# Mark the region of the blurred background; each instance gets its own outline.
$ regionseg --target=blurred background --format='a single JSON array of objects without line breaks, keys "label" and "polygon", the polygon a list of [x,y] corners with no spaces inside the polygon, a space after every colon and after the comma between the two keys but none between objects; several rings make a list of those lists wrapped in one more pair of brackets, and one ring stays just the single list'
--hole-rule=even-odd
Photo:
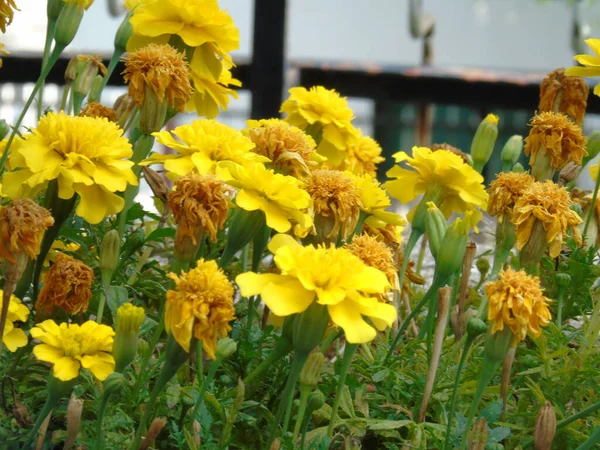
[{"label": "blurred background", "polygon": [[[500,135],[496,144],[498,153],[507,138],[514,134],[527,135],[527,123],[537,106],[538,84],[546,73],[556,68],[572,66],[572,55],[588,51],[582,39],[600,35],[600,2],[591,0],[276,0],[220,0],[221,7],[228,9],[240,30],[242,47],[234,53],[239,77],[244,83],[239,100],[231,102],[229,110],[222,113],[218,119],[239,129],[250,116],[274,116],[289,86],[319,84],[336,89],[348,97],[359,127],[379,140],[386,156],[400,149],[409,150],[413,145],[447,142],[468,152],[475,128],[486,113],[500,115]],[[38,0],[18,0],[19,11],[2,39],[11,56],[6,58],[0,74],[0,117],[14,121],[38,74],[46,24],[45,2]],[[113,49],[113,36],[124,14],[119,0],[96,0],[85,16],[78,34],[67,50],[69,54],[100,54],[108,61]],[[55,84],[45,90],[45,103],[57,106],[60,100],[62,75],[56,67],[50,79]],[[586,134],[599,127],[600,100],[593,97],[585,124]],[[102,99],[108,105],[123,92],[117,73],[114,84]],[[35,112],[32,108],[26,124],[34,124]],[[488,176],[498,169],[493,163],[488,166]]]}]

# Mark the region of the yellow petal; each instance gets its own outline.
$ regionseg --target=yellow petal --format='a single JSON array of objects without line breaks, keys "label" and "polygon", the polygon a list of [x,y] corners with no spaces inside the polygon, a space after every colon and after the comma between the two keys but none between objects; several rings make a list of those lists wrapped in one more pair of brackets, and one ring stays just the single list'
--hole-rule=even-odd
[{"label": "yellow petal", "polygon": [[28,341],[27,337],[22,329],[17,328],[13,328],[10,332],[4,334],[3,338],[3,342],[8,350],[11,352],[15,352],[18,348],[23,347],[27,345]]},{"label": "yellow petal", "polygon": [[244,297],[248,297],[261,294],[266,285],[280,282],[283,275],[275,274],[259,274],[252,272],[246,272],[237,276],[235,280],[240,288],[241,294]]},{"label": "yellow petal", "polygon": [[262,292],[261,297],[264,302],[274,314],[281,316],[286,316],[302,312],[308,308],[315,298],[315,292],[304,289],[298,280],[292,277],[284,277],[285,281],[278,283],[280,284],[271,283],[265,286]]},{"label": "yellow petal", "polygon": [[289,235],[285,234],[276,234],[271,240],[268,245],[269,251],[274,254],[281,248],[285,246],[290,246],[293,248],[302,247],[296,240],[296,239]]},{"label": "yellow petal", "polygon": [[53,371],[53,375],[57,378],[62,381],[68,381],[77,377],[79,373],[80,365],[78,361],[72,358],[68,357],[62,357],[54,363]]},{"label": "yellow petal", "polygon": [[[47,344],[38,344],[33,349],[33,353],[38,359],[42,361],[54,363],[64,357],[64,353],[57,348]],[[35,338],[34,334],[32,329],[32,336]]]},{"label": "yellow petal", "polygon": [[376,330],[365,322],[360,312],[358,305],[353,301],[349,299],[336,305],[328,305],[328,311],[332,321],[343,329],[348,343],[357,344],[369,342],[375,338],[376,334]]},{"label": "yellow petal", "polygon": [[105,380],[114,370],[115,366],[115,362],[113,356],[105,352],[101,352],[94,355],[86,355],[81,358],[81,366],[91,371],[96,378],[101,381]]}]

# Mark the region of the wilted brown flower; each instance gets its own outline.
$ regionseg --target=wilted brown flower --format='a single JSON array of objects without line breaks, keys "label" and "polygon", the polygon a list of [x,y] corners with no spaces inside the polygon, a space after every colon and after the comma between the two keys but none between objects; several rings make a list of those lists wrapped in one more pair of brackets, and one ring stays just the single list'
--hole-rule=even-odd
[{"label": "wilted brown flower", "polygon": [[104,106],[102,104],[95,102],[91,102],[83,108],[79,114],[81,116],[101,118],[105,118],[112,122],[116,122],[117,119],[115,111],[112,108]]},{"label": "wilted brown flower", "polygon": [[492,181],[488,190],[489,197],[488,206],[488,211],[490,215],[497,216],[499,223],[502,223],[505,215],[512,218],[513,209],[516,202],[523,193],[535,180],[529,173],[501,172],[494,181]]},{"label": "wilted brown flower", "polygon": [[589,92],[589,87],[582,77],[576,76],[564,76],[565,68],[559,68],[549,73],[544,79],[540,85],[540,97],[538,109],[539,112],[548,112],[552,111],[562,113],[570,117],[577,125],[581,126],[585,114]]},{"label": "wilted brown flower", "polygon": [[375,237],[367,234],[353,237],[351,243],[344,245],[348,250],[355,255],[368,266],[374,267],[385,274],[391,286],[395,289],[397,288],[397,270],[392,251],[386,244]]}]

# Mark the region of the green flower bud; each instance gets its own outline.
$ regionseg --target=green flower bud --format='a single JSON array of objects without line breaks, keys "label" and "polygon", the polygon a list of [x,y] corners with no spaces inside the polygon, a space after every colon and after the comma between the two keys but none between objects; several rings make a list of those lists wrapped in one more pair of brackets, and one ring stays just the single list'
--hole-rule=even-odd
[{"label": "green flower bud", "polygon": [[104,78],[102,75],[98,74],[94,80],[91,86],[88,97],[88,103],[94,102],[98,102],[100,100]]},{"label": "green flower bud", "polygon": [[501,152],[501,159],[503,164],[503,168],[507,166],[509,172],[511,167],[515,165],[518,161],[523,149],[523,137],[519,135],[514,135],[508,139],[503,148]]},{"label": "green flower bud", "polygon": [[326,399],[324,394],[319,390],[315,390],[309,394],[307,401],[307,411],[310,413],[319,409],[325,404]]},{"label": "green flower bud", "polygon": [[484,349],[484,362],[488,361],[491,363],[496,363],[498,364],[502,362],[514,340],[514,336],[509,328],[505,327],[502,331],[498,331],[492,335],[488,334],[486,337]]},{"label": "green flower bud", "polygon": [[55,37],[56,44],[65,47],[71,43],[77,32],[84,14],[84,8],[74,3],[68,3],[63,6],[57,18]]},{"label": "green flower bud", "polygon": [[248,211],[239,207],[235,212],[230,220],[230,225],[224,250],[219,263],[220,267],[226,267],[231,261],[236,253],[242,249],[247,244],[252,241],[255,237],[265,225],[266,221],[265,215],[261,210],[252,211]]},{"label": "green flower bud", "polygon": [[430,250],[435,260],[436,259],[445,234],[448,227],[446,219],[444,215],[433,202],[428,202],[427,214],[425,218],[425,228],[429,243]]},{"label": "green flower bud", "polygon": [[101,272],[101,276],[103,284],[110,284],[113,275],[119,261],[119,256],[121,241],[119,234],[117,230],[110,230],[104,237],[101,246],[99,265]]},{"label": "green flower bud", "polygon": [[75,56],[70,59],[64,74],[64,79],[67,84],[74,81],[79,73],[85,66],[86,62],[80,59],[79,56]]},{"label": "green flower bud", "polygon": [[227,358],[231,356],[237,349],[237,343],[233,339],[226,337],[227,338],[220,339],[217,343],[216,351],[216,355],[217,359],[221,359],[222,360]]},{"label": "green flower bud", "polygon": [[98,75],[99,70],[100,66],[96,62],[89,59],[84,64],[83,68],[78,73],[76,77],[72,87],[73,93],[79,94],[85,96],[89,93],[95,80]]},{"label": "green flower bud", "polygon": [[467,325],[467,332],[470,337],[474,338],[486,332],[488,327],[484,321],[475,317],[473,317],[468,320]]},{"label": "green flower bud", "polygon": [[600,131],[593,131],[588,138],[586,143],[586,147],[587,155],[584,156],[582,160],[582,167],[584,167],[593,159],[600,153]]},{"label": "green flower bud", "polygon": [[499,117],[493,114],[488,114],[480,124],[476,132],[471,145],[471,155],[473,159],[473,168],[480,173],[487,162],[488,162],[493,152],[495,142],[498,135],[498,125]]},{"label": "green flower bud", "polygon": [[105,393],[109,394],[113,394],[120,393],[126,384],[126,378],[122,373],[114,372],[107,377],[103,383]]},{"label": "green flower bud", "polygon": [[482,278],[485,277],[488,272],[490,268],[490,264],[487,258],[481,257],[479,258],[478,258],[476,262],[476,266],[482,277]]},{"label": "green flower bud", "polygon": [[311,353],[304,366],[301,372],[299,380],[301,386],[316,387],[320,379],[324,363],[325,362],[323,354],[319,352]]},{"label": "green flower bud", "polygon": [[436,261],[436,270],[443,279],[449,277],[462,267],[468,236],[471,228],[469,223],[473,212],[467,211],[464,217],[455,219],[451,226],[447,230],[442,241]]},{"label": "green flower bud", "polygon": [[114,41],[114,46],[117,51],[123,53],[126,51],[127,42],[133,33],[133,28],[130,21],[132,14],[131,10],[124,18],[119,27],[116,33]]},{"label": "green flower bud", "polygon": [[126,93],[118,97],[115,101],[113,108],[117,117],[117,121],[120,126],[124,126],[129,119],[136,105],[135,100]]},{"label": "green flower bud", "polygon": [[65,4],[66,3],[62,0],[48,0],[47,5],[47,17],[49,21],[55,21],[57,20],[62,9]]},{"label": "green flower bud", "polygon": [[11,130],[10,126],[9,125],[4,119],[0,119],[0,140],[4,139],[8,134]]},{"label": "green flower bud", "polygon": [[520,163],[515,163],[512,168],[512,172],[518,173],[522,173],[525,172],[524,166]]},{"label": "green flower bud", "polygon": [[294,321],[293,336],[293,341],[294,350],[298,353],[302,353],[309,354],[316,346],[320,344],[327,328],[329,321],[329,315],[326,306],[313,302],[305,311],[299,314]]},{"label": "green flower bud", "polygon": [[138,337],[137,344],[137,352],[141,354],[145,354],[148,352],[149,348],[149,344],[146,340],[139,338]]},{"label": "green flower bud", "polygon": [[556,280],[556,284],[560,287],[567,287],[570,285],[571,281],[571,277],[569,274],[565,273],[557,273],[555,276]]},{"label": "green flower bud", "polygon": [[160,100],[152,87],[146,84],[144,88],[144,100],[140,109],[139,126],[141,132],[146,135],[151,135],[152,133],[160,131],[166,121],[168,105],[168,101],[167,98]]},{"label": "green flower bud", "polygon": [[138,336],[141,325],[145,318],[144,309],[136,306],[128,302],[120,306],[117,310],[116,318],[115,335],[113,349],[113,356],[115,360],[115,372],[123,372],[128,365],[134,360],[138,346]]}]

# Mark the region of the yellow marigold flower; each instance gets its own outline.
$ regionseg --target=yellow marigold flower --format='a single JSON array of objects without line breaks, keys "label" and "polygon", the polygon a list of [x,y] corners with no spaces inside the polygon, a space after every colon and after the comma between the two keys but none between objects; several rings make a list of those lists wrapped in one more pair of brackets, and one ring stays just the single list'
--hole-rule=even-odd
[{"label": "yellow marigold flower", "polygon": [[[233,78],[231,71],[233,63],[227,60],[221,61],[222,67],[219,76],[215,79],[211,73],[206,70],[206,62],[200,57],[196,58],[192,57],[192,61],[190,67],[194,90],[191,98],[186,107],[187,111],[196,111],[199,116],[204,116],[210,119],[214,118],[219,114],[219,109],[226,111],[231,97],[238,99],[238,93],[229,86],[241,87],[242,83],[237,79]],[[198,52],[201,53],[204,46],[197,48],[194,53]]]},{"label": "yellow marigold flower", "polygon": [[352,179],[360,195],[360,203],[362,211],[369,216],[365,220],[366,223],[380,229],[388,224],[402,227],[406,226],[407,222],[401,215],[385,210],[391,206],[391,202],[384,189],[382,189],[377,179],[367,174],[360,176],[356,175],[346,170],[345,174]]},{"label": "yellow marigold flower", "polygon": [[[15,321],[26,322],[30,312],[28,308],[15,296],[11,294],[6,323],[2,342],[10,352],[15,352],[18,348],[26,346],[28,342],[28,338],[22,329],[15,327]],[[0,297],[3,296],[3,291],[0,289]]]},{"label": "yellow marigold flower", "polygon": [[589,88],[587,84],[581,77],[565,76],[565,69],[560,68],[549,73],[544,79],[540,85],[540,99],[538,108],[538,112],[556,111],[565,114],[578,125],[582,125],[583,120],[587,106],[587,100],[589,93]]},{"label": "yellow marigold flower", "polygon": [[[364,136],[359,132],[357,139],[350,143],[346,149],[347,155],[340,167],[329,167],[344,170],[348,170],[357,175],[369,175],[376,178],[377,165],[385,160],[381,155],[382,151],[381,146],[372,138],[368,136]],[[328,167],[327,162],[324,166]]]},{"label": "yellow marigold flower", "polygon": [[114,371],[115,361],[111,354],[113,346],[114,331],[111,327],[91,321],[84,322],[82,325],[67,323],[56,324],[53,320],[47,320],[31,328],[31,336],[42,342],[33,348],[33,353],[37,359],[53,364],[53,376],[62,381],[68,381],[77,377],[81,368],[88,369],[98,380],[103,381]]},{"label": "yellow marigold flower", "polygon": [[512,218],[513,209],[517,201],[526,189],[530,187],[536,180],[528,173],[502,172],[497,174],[497,178],[491,183],[488,189],[489,197],[488,211],[491,216],[497,216],[499,224],[503,222],[505,215]]},{"label": "yellow marigold flower", "polygon": [[564,236],[569,228],[573,230],[573,234],[577,243],[581,246],[581,234],[576,226],[583,221],[578,214],[570,209],[572,202],[568,192],[564,187],[560,187],[550,180],[543,182],[535,182],[523,192],[514,207],[512,221],[516,228],[517,242],[517,247],[520,251],[529,240],[536,221],[541,223],[546,233],[546,242],[550,245],[549,252],[551,258],[556,258],[560,253]]},{"label": "yellow marigold flower", "polygon": [[397,269],[392,251],[384,242],[379,240],[375,237],[367,234],[355,235],[351,242],[344,247],[360,259],[364,263],[368,266],[376,268],[385,274],[390,285],[397,290]]},{"label": "yellow marigold flower", "polygon": [[128,53],[124,58],[125,64],[124,79],[128,86],[128,93],[136,102],[138,107],[142,107],[146,99],[147,93],[146,87],[151,88],[160,102],[167,100],[169,106],[181,112],[183,111],[187,102],[191,98],[192,90],[189,79],[189,69],[184,55],[169,45],[150,44],[136,51]]},{"label": "yellow marigold flower", "polygon": [[[0,43],[0,55],[7,55],[10,53],[4,49],[4,44],[2,43]],[[0,60],[0,68],[2,68],[3,62],[1,57]]]},{"label": "yellow marigold flower", "polygon": [[334,90],[330,90],[320,86],[313,86],[308,90],[302,86],[289,89],[290,97],[282,104],[280,112],[287,113],[286,121],[314,136],[319,134],[322,138],[318,146],[317,151],[328,160],[328,164],[338,167],[346,156],[346,149],[358,136],[358,132],[351,122],[354,116],[353,111],[348,107],[346,98],[341,96]]},{"label": "yellow marigold flower", "polygon": [[420,194],[424,194],[430,197],[448,218],[452,212],[463,213],[470,209],[480,208],[484,210],[487,206],[488,195],[485,190],[483,177],[463,160],[460,156],[446,150],[439,150],[434,152],[424,147],[413,147],[413,157],[408,156],[405,152],[398,152],[394,156],[397,163],[406,162],[410,169],[396,165],[387,172],[387,176],[395,179],[382,184],[391,196],[397,199],[402,203],[407,203],[413,200]]},{"label": "yellow marigold flower", "polygon": [[137,185],[138,180],[131,168],[134,163],[128,159],[133,155],[131,144],[123,135],[123,130],[113,123],[105,119],[86,117],[75,117],[60,113],[51,112],[41,118],[36,128],[22,139],[13,142],[8,160],[9,166],[13,171],[3,173],[3,193],[12,198],[16,198],[33,195],[46,187],[49,181],[54,179],[58,180],[58,196],[63,199],[70,199],[77,193],[81,197],[75,212],[91,224],[97,224],[108,215],[116,214],[122,210],[124,205],[124,199],[114,192],[124,192],[128,184]]},{"label": "yellow marigold flower", "polygon": [[14,15],[14,11],[18,9],[14,0],[0,0],[0,29],[4,34],[6,31],[6,27],[12,23]]},{"label": "yellow marigold flower", "polygon": [[254,211],[259,210],[265,213],[266,225],[282,233],[289,231],[293,225],[298,225],[300,230],[305,230],[312,225],[312,220],[307,211],[311,205],[311,199],[309,195],[303,188],[303,183],[294,177],[278,174],[260,164],[250,164],[243,166],[231,163],[223,163],[224,167],[228,170],[230,175],[225,182],[238,190],[235,200],[238,207],[248,211]]},{"label": "yellow marigold flower", "polygon": [[112,122],[117,122],[116,112],[112,108],[104,106],[102,104],[95,102],[91,102],[83,108],[79,114],[81,116],[88,117],[105,118]]},{"label": "yellow marigold flower", "polygon": [[319,236],[327,238],[337,238],[339,232],[345,238],[354,231],[358,222],[361,208],[361,192],[351,177],[344,173],[334,170],[321,169],[313,171],[306,181],[306,190],[312,199],[314,212],[315,231]]},{"label": "yellow marigold flower", "polygon": [[180,245],[187,239],[191,240],[193,245],[197,245],[199,240],[204,233],[208,234],[213,242],[216,242],[218,230],[222,229],[227,218],[231,190],[212,175],[201,176],[192,173],[175,181],[173,189],[168,196],[169,207],[173,213],[177,226],[176,246]]},{"label": "yellow marigold flower", "polygon": [[[367,266],[357,257],[344,248],[329,247],[323,246],[315,247],[311,245],[303,247],[288,235],[277,235],[270,241],[269,248],[274,255],[274,261],[282,274],[258,274],[250,271],[237,276],[236,280],[243,296],[261,295],[262,299],[272,312],[279,316],[287,316],[303,312],[315,301],[322,305],[326,305],[332,322],[341,327],[344,331],[348,342],[353,344],[369,342],[376,336],[376,330],[373,325],[380,331],[391,326],[397,316],[394,306],[380,302],[372,294],[382,294],[390,287],[385,274],[376,268]],[[368,318],[370,322],[365,321],[364,317]]]},{"label": "yellow marigold flower", "polygon": [[467,164],[471,165],[469,158],[470,156],[458,148],[447,143],[439,143],[437,144],[432,144],[430,149],[434,152],[440,150],[446,150],[451,152],[461,157],[462,160]]},{"label": "yellow marigold flower", "polygon": [[0,261],[6,261],[15,264],[18,255],[24,253],[31,259],[35,259],[39,253],[42,239],[47,228],[54,224],[54,220],[49,211],[29,199],[16,199],[6,206],[0,208]]},{"label": "yellow marigold flower", "polygon": [[[254,162],[267,162],[268,159],[251,151],[254,147],[252,141],[238,131],[231,127],[209,119],[198,119],[189,124],[180,126],[171,131],[165,131],[153,133],[158,142],[176,151],[178,153],[166,155],[154,153],[146,160],[141,165],[148,165],[159,163],[164,163],[164,168],[169,172],[168,176],[173,179],[194,172],[204,175],[211,174],[221,175],[222,171],[218,170],[219,162],[230,161],[243,165]],[[173,136],[177,137],[180,141],[176,140]]]},{"label": "yellow marigold flower", "polygon": [[530,123],[531,129],[528,136],[525,140],[525,154],[530,157],[530,165],[533,166],[539,156],[546,157],[551,168],[558,170],[562,169],[567,162],[572,161],[580,165],[583,157],[587,154],[585,147],[586,140],[582,134],[582,130],[564,114],[551,112],[542,112],[533,117]]},{"label": "yellow marigold flower", "polygon": [[515,338],[515,344],[525,339],[528,332],[534,337],[538,337],[541,333],[541,327],[550,324],[551,316],[547,306],[550,300],[544,296],[540,284],[539,278],[527,274],[524,270],[516,271],[509,267],[499,273],[498,280],[486,283],[485,292],[489,300],[488,320],[492,325],[491,335],[508,327]]},{"label": "yellow marigold flower", "polygon": [[[591,77],[600,76],[600,39],[588,39],[584,41],[591,48],[595,55],[580,54],[573,57],[582,66],[576,66],[566,69],[564,74],[567,76],[572,76]],[[600,96],[600,84],[597,84],[594,89],[594,94]]]},{"label": "yellow marigold flower", "polygon": [[225,337],[231,329],[230,322],[235,319],[233,301],[234,290],[232,284],[222,270],[218,268],[216,261],[206,261],[199,259],[196,267],[180,276],[170,273],[168,276],[175,281],[176,289],[167,291],[167,301],[165,313],[165,327],[185,351],[189,353],[192,336],[202,341],[203,348],[209,358],[215,359],[216,346],[218,337]]},{"label": "yellow marigold flower", "polygon": [[61,253],[56,256],[55,261],[46,274],[45,282],[38,296],[35,306],[36,310],[45,313],[51,314],[56,307],[70,314],[75,314],[86,311],[92,294],[91,289],[94,278],[94,274],[92,269],[82,262],[65,254]]},{"label": "yellow marigold flower", "polygon": [[86,10],[93,4],[94,0],[62,0],[64,3],[76,5]]},{"label": "yellow marigold flower", "polygon": [[271,161],[267,166],[285,175],[289,175],[299,178],[305,177],[310,173],[310,169],[315,169],[323,159],[315,152],[316,144],[313,138],[298,128],[280,119],[267,119],[265,120],[251,120],[247,121],[248,128],[242,131],[256,146],[253,151],[267,158]]}]

